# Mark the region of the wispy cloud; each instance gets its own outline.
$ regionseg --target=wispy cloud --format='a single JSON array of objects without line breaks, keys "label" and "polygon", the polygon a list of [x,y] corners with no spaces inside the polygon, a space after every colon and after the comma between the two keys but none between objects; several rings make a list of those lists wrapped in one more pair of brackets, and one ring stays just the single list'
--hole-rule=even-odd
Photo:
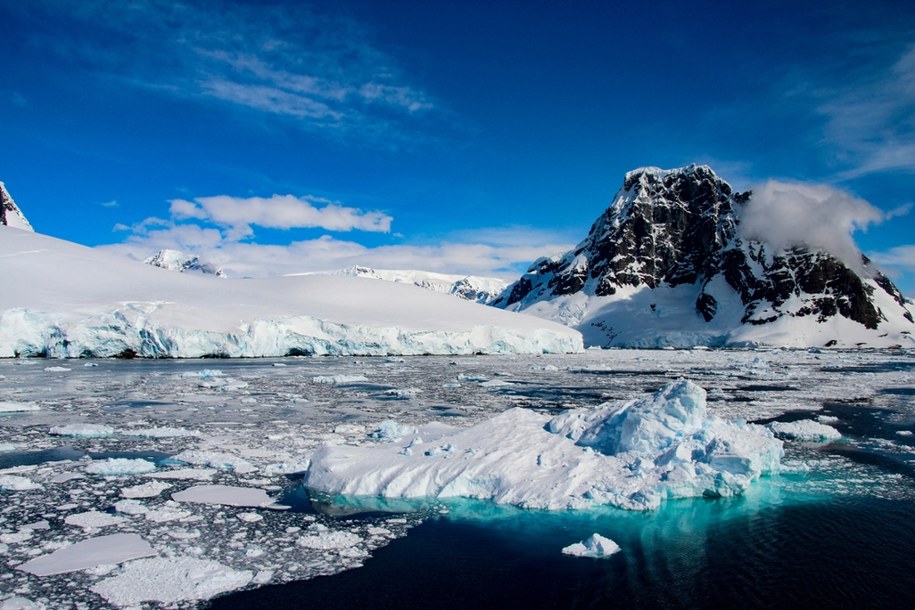
[{"label": "wispy cloud", "polygon": [[81,73],[204,103],[215,100],[236,108],[289,118],[306,130],[358,137],[377,137],[401,129],[414,117],[436,108],[429,95],[411,83],[393,58],[379,49],[363,26],[345,15],[314,9],[304,3],[274,2],[245,3],[224,1],[194,2],[155,0],[119,5],[116,11],[104,0],[36,0],[5,7],[23,19],[34,42],[51,51],[65,68],[78,66]]},{"label": "wispy cloud", "polygon": [[837,178],[841,180],[850,180],[861,176],[888,171],[915,172],[915,45],[911,45],[887,64],[870,66],[866,75],[850,78],[843,84],[818,90],[815,94],[824,99],[817,111],[826,118],[824,138],[835,150],[840,161],[848,167]]}]

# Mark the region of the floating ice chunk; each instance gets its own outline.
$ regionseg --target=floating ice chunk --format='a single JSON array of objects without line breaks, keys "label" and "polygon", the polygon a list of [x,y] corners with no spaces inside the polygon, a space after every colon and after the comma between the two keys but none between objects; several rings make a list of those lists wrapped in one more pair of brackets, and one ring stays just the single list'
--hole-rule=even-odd
[{"label": "floating ice chunk", "polygon": [[841,438],[841,433],[833,427],[811,420],[800,420],[791,422],[772,422],[767,425],[776,435],[783,438],[812,442],[826,442]]},{"label": "floating ice chunk", "polygon": [[75,437],[86,438],[97,438],[110,436],[115,432],[112,427],[100,424],[68,424],[59,426],[52,427],[49,432],[51,435]]},{"label": "floating ice chunk", "polygon": [[71,371],[71,369],[66,367],[60,366],[52,366],[50,367],[45,367],[44,370],[46,372],[67,372]]},{"label": "floating ice chunk", "polygon": [[144,602],[159,602],[163,604],[175,604],[182,601],[205,600],[225,592],[242,588],[252,580],[253,572],[236,570],[215,561],[185,557],[139,559],[126,564],[117,575],[96,584],[90,589],[115,606],[137,606]]},{"label": "floating ice chunk", "polygon": [[17,595],[0,601],[0,610],[45,610],[45,606],[37,603],[27,598]]},{"label": "floating ice chunk", "polygon": [[17,449],[16,445],[8,443],[0,443],[0,453],[5,452],[15,451]]},{"label": "floating ice chunk", "polygon": [[145,483],[129,487],[122,488],[120,492],[122,497],[127,498],[144,498],[155,497],[161,494],[161,492],[172,487],[172,484],[156,481]]},{"label": "floating ice chunk", "polygon": [[365,375],[355,375],[337,374],[339,375],[323,376],[316,376],[311,379],[315,383],[337,385],[360,383],[369,381]]},{"label": "floating ice chunk", "polygon": [[177,503],[171,503],[155,509],[151,509],[144,514],[146,520],[155,523],[161,523],[173,521],[179,521],[191,518],[193,513],[177,508]]},{"label": "floating ice chunk", "polygon": [[302,547],[320,550],[329,550],[342,549],[352,547],[363,541],[359,535],[345,531],[328,530],[325,526],[315,528],[309,528],[309,534],[301,537],[296,542],[297,545]]},{"label": "floating ice chunk", "polygon": [[85,473],[103,476],[122,476],[147,473],[155,471],[157,467],[155,463],[141,458],[134,459],[124,458],[109,458],[105,460],[96,460],[87,465],[85,469]]},{"label": "floating ice chunk", "polygon": [[204,369],[202,370],[182,373],[181,377],[186,378],[199,378],[206,379],[225,376],[221,370],[215,369]]},{"label": "floating ice chunk", "polygon": [[840,418],[835,416],[823,415],[819,415],[815,418],[819,423],[826,424],[832,424],[840,422]]},{"label": "floating ice chunk", "polygon": [[86,477],[82,474],[77,472],[65,472],[60,474],[59,474],[50,479],[50,482],[55,483],[62,483],[77,479],[82,479]]},{"label": "floating ice chunk", "polygon": [[385,390],[385,395],[396,397],[396,398],[407,399],[413,398],[419,394],[423,391],[418,388],[409,387],[411,388],[394,388]]},{"label": "floating ice chunk", "polygon": [[111,534],[87,539],[57,550],[52,553],[38,557],[18,566],[18,569],[38,576],[46,576],[86,569],[105,564],[115,564],[134,559],[151,556],[156,554],[148,543],[137,534]]},{"label": "floating ice chunk", "polygon": [[267,465],[264,470],[265,474],[270,475],[283,475],[303,473],[307,471],[311,461],[305,458],[304,460],[294,461],[289,461],[274,463]]},{"label": "floating ice chunk", "polygon": [[663,499],[673,497],[725,496],[743,493],[750,483],[764,473],[777,471],[783,454],[781,442],[764,426],[722,420],[707,413],[704,390],[689,381],[678,381],[643,399],[572,411],[554,418],[522,408],[510,409],[485,422],[464,430],[421,430],[422,436],[436,438],[436,448],[420,454],[393,443],[370,446],[323,446],[316,451],[303,483],[316,490],[348,496],[423,497],[470,497],[533,508],[564,509],[611,505],[629,509],[656,509]]},{"label": "floating ice chunk", "polygon": [[86,512],[69,515],[63,520],[67,525],[74,525],[85,529],[102,528],[120,524],[126,520],[122,517],[118,517],[107,513],[96,511],[88,511]]},{"label": "floating ice chunk", "polygon": [[217,504],[244,507],[264,507],[272,505],[274,501],[263,489],[246,487],[238,487],[222,485],[198,485],[173,494],[172,497],[175,501],[205,504]]},{"label": "floating ice chunk", "polygon": [[250,512],[246,512],[237,514],[236,517],[240,520],[247,523],[251,523],[258,522],[263,520],[263,516],[257,513]]},{"label": "floating ice chunk", "polygon": [[46,519],[22,525],[19,530],[50,530],[50,524]]},{"label": "floating ice chunk", "polygon": [[131,515],[144,515],[149,512],[149,508],[146,505],[139,501],[134,499],[126,499],[118,501],[114,505],[114,507],[117,512]]},{"label": "floating ice chunk", "polygon": [[479,383],[481,387],[491,388],[496,387],[503,387],[515,385],[513,383],[503,380],[495,379]]},{"label": "floating ice chunk", "polygon": [[906,437],[913,436],[913,431],[909,430],[900,430],[896,431],[897,435]]},{"label": "floating ice chunk", "polygon": [[399,423],[393,420],[386,420],[380,423],[378,428],[369,434],[369,437],[388,442],[394,442],[398,441],[403,437],[408,435],[418,433],[415,427]]},{"label": "floating ice chunk", "polygon": [[188,430],[183,428],[161,427],[146,428],[120,431],[120,434],[124,436],[154,438],[158,439],[165,438],[188,437],[193,437],[200,436],[200,432],[193,430]]},{"label": "floating ice chunk", "polygon": [[0,413],[23,412],[31,412],[40,410],[40,408],[37,404],[29,402],[0,401]]},{"label": "floating ice chunk", "polygon": [[25,491],[43,489],[43,487],[39,484],[26,477],[16,475],[4,474],[0,476],[0,489],[3,489],[11,491]]},{"label": "floating ice chunk", "polygon": [[616,542],[610,539],[595,533],[589,537],[579,542],[563,548],[561,553],[578,557],[599,558],[606,558],[620,551],[620,548]]},{"label": "floating ice chunk", "polygon": [[239,457],[228,453],[199,450],[186,450],[172,457],[175,460],[194,465],[205,466],[209,466],[223,470],[233,470],[238,473],[243,474],[254,472],[257,469],[245,460]]},{"label": "floating ice chunk", "polygon": [[184,480],[188,479],[193,480],[211,480],[213,476],[217,473],[217,470],[210,468],[185,468],[181,469],[175,469],[156,472],[142,475],[149,478],[161,479]]}]

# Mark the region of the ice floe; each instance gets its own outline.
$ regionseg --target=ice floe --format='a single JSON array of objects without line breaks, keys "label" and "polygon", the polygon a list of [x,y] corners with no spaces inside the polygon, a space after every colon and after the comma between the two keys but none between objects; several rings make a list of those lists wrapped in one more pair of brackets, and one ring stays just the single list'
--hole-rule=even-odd
[{"label": "ice floe", "polygon": [[40,407],[36,403],[29,402],[0,401],[0,413],[31,412],[40,410]]},{"label": "ice floe", "polygon": [[114,434],[114,429],[110,426],[99,424],[78,423],[76,424],[70,424],[52,427],[49,431],[50,435],[86,438],[98,438],[110,436]]},{"label": "ice floe", "polygon": [[266,507],[275,503],[264,490],[256,488],[228,486],[224,485],[197,485],[171,495],[175,501],[205,504],[217,504],[241,507]]},{"label": "ice floe", "polygon": [[96,460],[89,463],[85,468],[85,473],[103,476],[122,476],[154,472],[157,468],[156,463],[140,458],[133,459],[129,458],[109,458],[104,460]]},{"label": "ice floe", "polygon": [[838,439],[843,436],[838,430],[831,426],[811,420],[800,420],[789,422],[772,422],[767,425],[776,435],[782,438],[812,442],[826,442]]},{"label": "ice floe", "polygon": [[157,554],[148,543],[138,534],[121,533],[103,536],[93,537],[59,549],[49,554],[40,556],[18,566],[17,569],[39,576],[47,576],[91,568],[99,565],[116,564],[130,560]]},{"label": "ice floe", "polygon": [[39,484],[26,477],[10,474],[0,474],[0,489],[15,491],[25,491],[43,489],[42,485]]}]

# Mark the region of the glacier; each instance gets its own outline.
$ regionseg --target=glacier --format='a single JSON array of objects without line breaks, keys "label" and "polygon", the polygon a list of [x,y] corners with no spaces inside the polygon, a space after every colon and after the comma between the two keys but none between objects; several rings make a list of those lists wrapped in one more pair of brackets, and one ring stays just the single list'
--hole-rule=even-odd
[{"label": "glacier", "polygon": [[408,285],[357,278],[314,275],[252,279],[218,279],[213,276],[168,273],[119,256],[31,232],[0,226],[0,269],[6,289],[0,293],[0,356],[189,358],[204,357],[268,357],[292,355],[420,355],[429,354],[562,353],[582,351],[582,335],[559,324],[480,305]]}]

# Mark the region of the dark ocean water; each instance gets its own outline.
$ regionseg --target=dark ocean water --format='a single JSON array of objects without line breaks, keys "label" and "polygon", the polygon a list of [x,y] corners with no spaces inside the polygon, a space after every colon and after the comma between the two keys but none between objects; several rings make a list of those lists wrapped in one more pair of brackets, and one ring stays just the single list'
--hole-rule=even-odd
[{"label": "dark ocean water", "polygon": [[[673,501],[654,513],[553,514],[499,509],[472,502],[456,506],[453,513],[427,522],[375,553],[364,567],[328,577],[238,593],[212,601],[211,608],[221,610],[301,608],[738,608],[909,608],[915,596],[915,501],[859,497],[811,497],[789,505],[776,489],[764,489],[743,499]],[[614,539],[623,551],[603,560],[566,557],[560,549],[597,531]]]}]

